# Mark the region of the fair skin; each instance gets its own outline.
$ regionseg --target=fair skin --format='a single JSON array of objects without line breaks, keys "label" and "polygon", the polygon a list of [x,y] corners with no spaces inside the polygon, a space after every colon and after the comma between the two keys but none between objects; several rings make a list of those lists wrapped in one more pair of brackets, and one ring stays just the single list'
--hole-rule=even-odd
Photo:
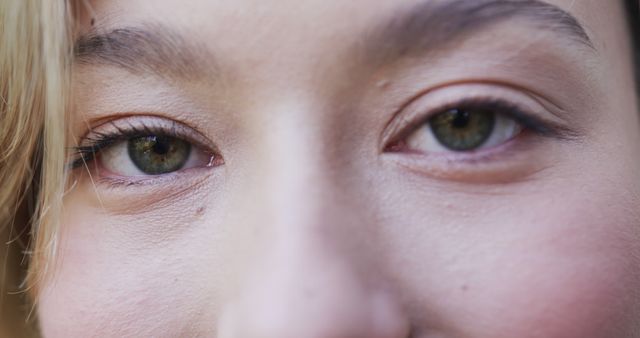
[{"label": "fair skin", "polygon": [[[177,129],[192,146],[188,162],[177,171],[151,175],[140,172],[125,153],[106,149],[72,172],[72,187],[66,195],[55,272],[43,288],[37,307],[44,337],[350,337],[599,338],[640,336],[640,213],[640,133],[623,12],[619,2],[554,0],[541,7],[526,0],[509,16],[478,14],[448,0],[257,1],[91,0],[92,12],[79,19],[83,36],[93,36],[125,27],[136,33],[114,34],[115,48],[85,42],[86,52],[74,65],[74,112],[69,146],[120,130]],[[425,120],[470,98],[479,106],[488,98],[516,106],[544,127],[518,126],[506,108],[501,114],[506,136],[485,147],[460,152],[429,143]],[[159,37],[169,37],[177,48],[155,48]],[[560,10],[570,13],[582,27],[562,16]],[[488,11],[506,9],[504,1]]]}]

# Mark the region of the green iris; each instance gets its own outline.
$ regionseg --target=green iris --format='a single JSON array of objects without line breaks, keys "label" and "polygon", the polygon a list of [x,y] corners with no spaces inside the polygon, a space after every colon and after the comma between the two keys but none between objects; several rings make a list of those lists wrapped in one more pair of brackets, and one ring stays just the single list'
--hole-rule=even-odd
[{"label": "green iris", "polygon": [[468,151],[473,150],[481,146],[491,135],[495,125],[495,113],[488,111],[476,109],[472,110],[452,109],[434,116],[430,121],[430,127],[437,140],[445,147],[451,150],[458,151]]},{"label": "green iris", "polygon": [[128,152],[129,156],[138,169],[146,174],[153,175],[163,174],[175,171],[181,169],[189,158],[191,146],[188,142],[173,137],[157,136],[145,136],[133,138],[128,141]]}]

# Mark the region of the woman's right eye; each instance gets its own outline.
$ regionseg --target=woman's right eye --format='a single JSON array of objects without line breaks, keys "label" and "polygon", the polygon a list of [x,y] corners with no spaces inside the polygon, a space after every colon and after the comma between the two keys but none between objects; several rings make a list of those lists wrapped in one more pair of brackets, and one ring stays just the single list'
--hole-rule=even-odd
[{"label": "woman's right eye", "polygon": [[157,176],[194,168],[213,167],[224,163],[220,153],[210,140],[195,129],[184,123],[158,116],[149,116],[141,115],[127,117],[109,121],[91,129],[83,138],[80,146],[76,147],[77,156],[70,164],[70,168],[86,167],[90,162],[94,162],[96,169],[102,177],[114,176],[122,178],[128,177]]},{"label": "woman's right eye", "polygon": [[213,162],[213,155],[207,153],[185,140],[176,137],[159,135],[148,135],[130,138],[126,140],[118,141],[102,150],[97,157],[101,168],[110,173],[120,176],[141,176],[166,174],[186,169],[211,166]]}]

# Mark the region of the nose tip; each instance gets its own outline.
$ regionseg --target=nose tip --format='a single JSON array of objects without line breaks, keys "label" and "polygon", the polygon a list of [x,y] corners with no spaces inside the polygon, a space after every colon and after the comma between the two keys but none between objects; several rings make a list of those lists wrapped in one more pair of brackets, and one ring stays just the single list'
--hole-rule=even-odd
[{"label": "nose tip", "polygon": [[280,295],[273,293],[268,301],[254,298],[252,302],[232,306],[225,314],[219,326],[220,337],[229,338],[302,338],[405,338],[409,336],[409,330],[408,325],[402,317],[395,304],[385,294],[370,295],[367,299],[363,299],[362,295],[340,294],[340,297],[326,298],[326,294],[310,292],[296,295],[297,299],[293,299],[292,295]]},{"label": "nose tip", "polygon": [[218,325],[219,336],[226,338],[238,337],[249,338],[401,338],[409,336],[409,325],[393,295],[379,288],[368,286],[369,279],[359,277],[357,273],[342,261],[313,260],[306,262],[289,258],[287,264],[282,263],[265,265],[263,271],[252,279],[242,291],[238,301],[231,304],[225,311]]}]

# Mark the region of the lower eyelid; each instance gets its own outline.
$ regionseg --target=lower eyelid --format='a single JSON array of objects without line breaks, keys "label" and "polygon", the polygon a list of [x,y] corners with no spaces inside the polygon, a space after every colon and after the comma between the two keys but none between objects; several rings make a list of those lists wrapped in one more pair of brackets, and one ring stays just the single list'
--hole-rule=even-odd
[{"label": "lower eyelid", "polygon": [[382,155],[386,160],[421,176],[448,181],[455,181],[463,183],[511,183],[519,180],[523,180],[549,167],[553,160],[543,150],[545,144],[527,139],[533,136],[525,131],[515,138],[523,138],[524,140],[512,139],[497,147],[465,153],[455,153],[451,152],[426,154],[414,152],[389,152]]},{"label": "lower eyelid", "polygon": [[[158,208],[165,208],[170,205],[184,201],[187,196],[197,194],[207,194],[213,187],[218,188],[224,181],[225,171],[212,168],[194,168],[158,176],[126,177],[109,176],[101,177],[95,177],[92,181],[91,187],[86,187],[93,193],[98,186],[99,190],[99,199],[91,200],[96,206],[104,209],[113,214],[132,214],[152,212]],[[205,185],[208,189],[202,189]]]}]

